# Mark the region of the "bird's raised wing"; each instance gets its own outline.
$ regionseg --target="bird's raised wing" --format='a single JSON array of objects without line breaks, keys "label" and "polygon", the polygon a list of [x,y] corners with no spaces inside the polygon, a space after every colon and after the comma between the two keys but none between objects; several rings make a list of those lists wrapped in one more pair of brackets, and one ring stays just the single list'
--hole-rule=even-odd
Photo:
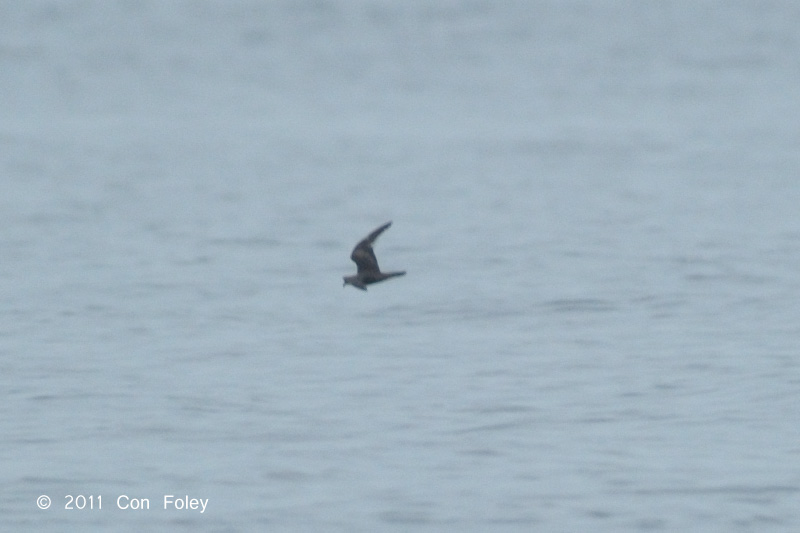
[{"label": "bird's raised wing", "polygon": [[356,263],[358,273],[367,272],[378,272],[380,271],[376,257],[373,250],[372,245],[381,233],[391,226],[391,221],[379,227],[358,243],[351,253],[351,259]]}]

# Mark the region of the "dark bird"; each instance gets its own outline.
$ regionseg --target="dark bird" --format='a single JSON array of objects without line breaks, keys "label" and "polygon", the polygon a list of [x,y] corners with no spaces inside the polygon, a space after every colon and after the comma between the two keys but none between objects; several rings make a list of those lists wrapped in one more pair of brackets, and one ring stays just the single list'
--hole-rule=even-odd
[{"label": "dark bird", "polygon": [[366,292],[367,285],[379,282],[387,279],[393,277],[405,275],[406,271],[388,272],[381,272],[375,255],[372,246],[379,235],[384,231],[391,226],[392,222],[390,221],[376,229],[356,245],[351,254],[351,259],[356,263],[357,269],[356,275],[343,277],[345,286],[349,284]]}]

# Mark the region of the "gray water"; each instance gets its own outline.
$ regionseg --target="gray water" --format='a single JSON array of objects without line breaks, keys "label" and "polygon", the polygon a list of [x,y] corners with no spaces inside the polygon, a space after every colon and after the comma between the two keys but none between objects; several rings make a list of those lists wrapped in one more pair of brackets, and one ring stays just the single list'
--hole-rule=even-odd
[{"label": "gray water", "polygon": [[[800,216],[800,7],[790,0],[766,2],[466,1],[95,1],[0,1],[0,384],[0,520],[8,531],[653,531],[752,532],[800,530]],[[348,255],[357,240],[388,219],[395,222],[375,247],[382,268],[409,272],[363,292],[341,286],[341,276],[355,272]],[[207,501],[205,511],[163,507],[167,495]],[[78,495],[94,497],[93,510],[64,508]],[[149,510],[118,509],[136,498],[148,500]],[[52,498],[49,510],[36,507],[41,495]]]}]

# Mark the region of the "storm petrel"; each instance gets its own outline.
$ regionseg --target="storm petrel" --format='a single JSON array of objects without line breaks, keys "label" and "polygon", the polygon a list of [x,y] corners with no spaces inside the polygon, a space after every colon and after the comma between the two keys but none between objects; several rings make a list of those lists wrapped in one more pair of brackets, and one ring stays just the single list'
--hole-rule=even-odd
[{"label": "storm petrel", "polygon": [[344,282],[343,287],[349,284],[359,289],[366,291],[367,285],[379,282],[387,279],[393,277],[405,275],[406,271],[388,272],[381,272],[375,255],[372,246],[379,235],[384,231],[391,226],[392,222],[390,221],[376,229],[356,245],[351,254],[351,259],[356,263],[357,269],[356,275],[343,277]]}]

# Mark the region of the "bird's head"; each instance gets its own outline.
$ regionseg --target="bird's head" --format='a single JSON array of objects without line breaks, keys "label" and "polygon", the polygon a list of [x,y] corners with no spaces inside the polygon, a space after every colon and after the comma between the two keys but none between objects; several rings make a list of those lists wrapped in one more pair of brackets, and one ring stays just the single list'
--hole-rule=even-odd
[{"label": "bird's head", "polygon": [[352,286],[361,290],[366,291],[366,286],[359,278],[357,274],[352,276],[343,276],[343,287],[347,286],[348,284]]}]

